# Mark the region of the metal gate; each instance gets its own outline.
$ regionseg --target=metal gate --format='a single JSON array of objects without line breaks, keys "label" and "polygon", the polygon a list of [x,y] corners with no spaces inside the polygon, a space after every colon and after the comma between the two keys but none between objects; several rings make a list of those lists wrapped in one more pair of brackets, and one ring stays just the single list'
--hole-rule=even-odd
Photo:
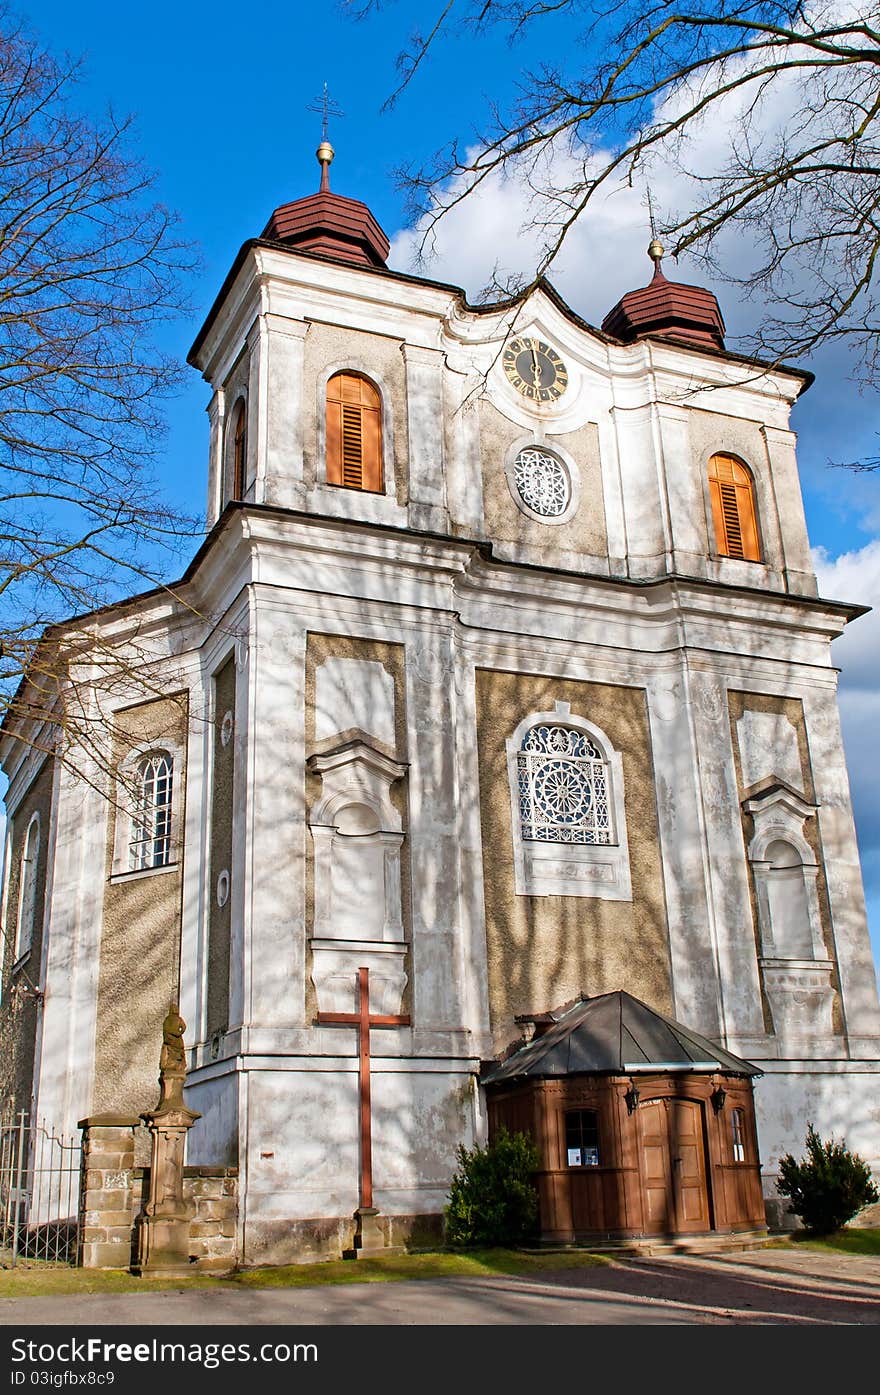
[{"label": "metal gate", "polygon": [[14,1266],[22,1259],[71,1264],[77,1263],[78,1240],[81,1144],[79,1136],[57,1134],[45,1121],[32,1121],[25,1110],[4,1119],[0,1128],[0,1251],[5,1262]]}]

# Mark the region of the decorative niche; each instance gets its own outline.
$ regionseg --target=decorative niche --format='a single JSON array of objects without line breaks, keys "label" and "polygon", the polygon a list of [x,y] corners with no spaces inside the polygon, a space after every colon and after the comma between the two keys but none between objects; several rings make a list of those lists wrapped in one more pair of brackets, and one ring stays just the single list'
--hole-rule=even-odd
[{"label": "decorative niche", "polygon": [[827,957],[822,931],[817,883],[819,868],[804,831],[808,820],[815,818],[816,808],[788,784],[773,779],[742,802],[754,822],[754,834],[747,850],[755,884],[760,942],[760,967],[773,1018],[775,1033],[784,1049],[795,1054],[809,1054],[812,1041],[825,1041],[832,1034],[833,962]]},{"label": "decorative niche", "polygon": [[314,850],[314,923],[311,944],[314,982],[320,1011],[353,1011],[358,968],[370,968],[371,1003],[378,1013],[399,1014],[407,977],[405,971],[406,946],[403,923],[401,889],[401,850],[405,836],[402,818],[391,799],[391,787],[406,776],[407,767],[381,751],[364,732],[348,731],[338,744],[308,758],[308,768],[321,777],[322,790],[308,817]]}]

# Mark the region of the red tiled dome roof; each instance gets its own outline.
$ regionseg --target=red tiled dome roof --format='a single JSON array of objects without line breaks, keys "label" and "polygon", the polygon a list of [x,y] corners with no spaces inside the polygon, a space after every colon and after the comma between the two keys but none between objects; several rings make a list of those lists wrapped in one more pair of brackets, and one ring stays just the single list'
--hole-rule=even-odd
[{"label": "red tiled dome roof", "polygon": [[317,152],[322,168],[321,188],[319,192],[281,206],[273,212],[262,234],[263,238],[283,242],[300,250],[316,252],[366,266],[384,266],[390,249],[388,238],[366,205],[361,201],[332,193],[329,187],[328,167],[333,155],[332,147],[325,140]]},{"label": "red tiled dome roof", "polygon": [[713,293],[705,288],[667,280],[657,260],[652,281],[645,287],[626,293],[602,321],[603,331],[627,343],[649,335],[669,337],[723,350],[725,325],[717,299]]}]

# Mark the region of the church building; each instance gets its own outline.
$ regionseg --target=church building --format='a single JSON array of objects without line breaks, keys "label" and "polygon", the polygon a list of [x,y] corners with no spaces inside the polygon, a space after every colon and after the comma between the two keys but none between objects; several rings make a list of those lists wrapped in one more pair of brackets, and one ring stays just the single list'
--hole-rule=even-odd
[{"label": "church building", "polygon": [[237,1255],[243,1264],[339,1254],[368,1233],[393,1246],[437,1238],[458,1148],[501,1126],[529,1128],[539,1145],[542,1234],[553,1240],[754,1229],[780,1218],[775,1183],[780,1155],[802,1152],[807,1123],[842,1138],[880,1171],[880,1017],[829,645],[864,608],[817,595],[788,415],[812,375],[729,353],[715,295],[666,278],[656,240],[653,277],[590,326],[544,281],[523,302],[472,306],[459,288],[388,268],[389,241],[365,204],[330,190],[331,146],[321,143],[319,191],[280,207],[238,253],[188,358],[209,386],[208,535],[181,579],[59,627],[75,651],[68,693],[87,718],[72,749],[47,753],[39,709],[4,722],[0,758],[8,777],[0,1031],[7,1099],[64,1130],[91,1116],[137,1115],[154,1104],[163,1019],[174,1001],[186,1023],[189,1162],[238,1170]]}]

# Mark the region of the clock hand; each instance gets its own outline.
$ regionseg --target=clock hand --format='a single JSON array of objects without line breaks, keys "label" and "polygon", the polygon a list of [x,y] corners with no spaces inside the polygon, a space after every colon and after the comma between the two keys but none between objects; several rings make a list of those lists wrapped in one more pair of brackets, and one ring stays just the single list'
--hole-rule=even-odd
[{"label": "clock hand", "polygon": [[533,376],[535,388],[540,388],[541,382],[540,367],[538,363],[537,356],[534,344],[531,344],[531,351],[533,363]]}]

